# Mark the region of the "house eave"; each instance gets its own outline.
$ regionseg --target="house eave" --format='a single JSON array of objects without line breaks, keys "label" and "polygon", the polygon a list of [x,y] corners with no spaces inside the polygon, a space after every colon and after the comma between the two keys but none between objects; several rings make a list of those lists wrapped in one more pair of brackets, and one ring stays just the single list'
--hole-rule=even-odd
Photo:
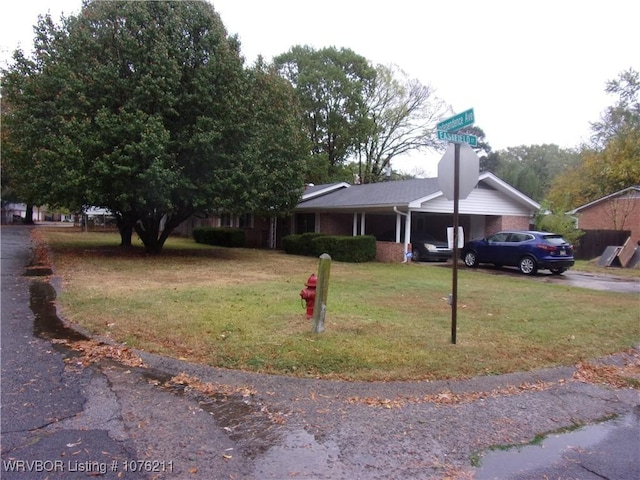
[{"label": "house eave", "polygon": [[402,205],[394,204],[386,204],[376,205],[364,204],[339,206],[323,207],[305,207],[303,203],[295,208],[295,212],[332,212],[351,213],[355,211],[362,212],[387,212],[394,213],[394,207],[401,208],[409,208],[406,204]]}]

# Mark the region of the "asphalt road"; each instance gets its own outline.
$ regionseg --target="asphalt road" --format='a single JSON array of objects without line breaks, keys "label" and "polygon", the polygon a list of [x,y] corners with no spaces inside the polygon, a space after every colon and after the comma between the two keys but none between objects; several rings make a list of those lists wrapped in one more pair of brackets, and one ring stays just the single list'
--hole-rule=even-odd
[{"label": "asphalt road", "polygon": [[[78,336],[55,322],[56,277],[29,277],[24,275],[31,258],[28,227],[2,227],[2,259],[1,399],[2,461],[0,476],[4,479],[146,478],[153,479],[421,479],[465,478],[536,479],[640,479],[639,390],[606,387],[575,380],[572,367],[454,381],[359,383],[269,376],[211,368],[139,352],[146,366],[133,367],[105,359],[87,366],[60,339],[78,340]],[[522,445],[550,431],[545,452],[555,453],[540,463],[526,463],[512,451],[496,463],[488,449],[496,445]],[[601,360],[611,364],[639,363],[638,350]],[[195,388],[167,380],[183,372],[207,388]],[[556,432],[582,425],[579,440]],[[473,467],[473,458],[484,466]]]},{"label": "asphalt road", "polygon": [[[597,274],[571,269],[566,271],[560,275],[554,275],[545,270],[540,271],[534,275],[526,276],[513,267],[497,267],[490,265],[483,265],[472,269],[464,266],[461,262],[459,268],[467,272],[482,274],[508,276],[521,279],[526,279],[530,281],[550,283],[554,284],[595,290],[608,291],[623,293],[636,293],[640,294],[640,279],[619,275],[617,275],[619,267],[611,267],[611,273],[607,274]],[[451,264],[438,264],[451,269]]]}]

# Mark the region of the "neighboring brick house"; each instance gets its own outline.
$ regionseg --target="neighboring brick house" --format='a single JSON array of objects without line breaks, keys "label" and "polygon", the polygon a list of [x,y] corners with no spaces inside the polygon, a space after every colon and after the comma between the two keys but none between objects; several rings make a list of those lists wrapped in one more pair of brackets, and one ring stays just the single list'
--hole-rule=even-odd
[{"label": "neighboring brick house", "polygon": [[[446,240],[447,227],[452,225],[453,201],[447,200],[440,189],[437,178],[427,178],[359,185],[340,183],[307,187],[296,209],[290,230],[294,233],[317,232],[338,235],[374,235],[378,241],[378,259],[384,261],[402,261],[413,239],[427,233],[438,239]],[[466,239],[481,238],[504,229],[529,229],[533,218],[540,208],[539,204],[489,172],[480,174],[478,183],[467,198],[459,200],[459,223],[464,229]]]},{"label": "neighboring brick house", "polygon": [[630,231],[633,243],[640,241],[640,185],[635,185],[611,194],[571,210],[568,214],[577,217],[577,228],[584,230],[609,230]]}]

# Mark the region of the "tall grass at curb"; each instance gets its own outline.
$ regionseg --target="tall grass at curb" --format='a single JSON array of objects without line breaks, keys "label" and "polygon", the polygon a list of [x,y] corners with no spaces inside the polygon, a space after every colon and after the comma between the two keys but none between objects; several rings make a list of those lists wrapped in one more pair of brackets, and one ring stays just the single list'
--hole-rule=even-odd
[{"label": "tall grass at curb", "polygon": [[51,249],[53,266],[65,285],[58,299],[65,318],[93,332],[140,349],[215,366],[278,374],[359,380],[417,380],[467,377],[570,364],[630,348],[640,340],[640,304],[638,295],[596,291],[543,282],[533,278],[491,274],[462,268],[459,273],[457,345],[450,344],[450,307],[446,299],[451,290],[451,269],[439,264],[332,263],[324,333],[312,334],[299,293],[310,274],[316,272],[319,260],[272,251],[202,246],[189,239],[171,238],[160,256],[146,256],[142,248],[119,249],[117,235],[39,228]]}]

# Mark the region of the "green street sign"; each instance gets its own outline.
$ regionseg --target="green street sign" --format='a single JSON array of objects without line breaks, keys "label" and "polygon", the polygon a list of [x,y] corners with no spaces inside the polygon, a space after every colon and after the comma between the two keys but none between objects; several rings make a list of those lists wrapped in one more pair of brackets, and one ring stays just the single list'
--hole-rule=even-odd
[{"label": "green street sign", "polygon": [[474,115],[473,109],[469,109],[437,124],[437,130],[445,132],[454,132],[468,126],[473,124],[475,120]]},{"label": "green street sign", "polygon": [[471,146],[477,146],[477,137],[473,135],[465,134],[458,134],[440,130],[436,133],[438,134],[438,139],[443,140],[454,143],[465,143]]}]

